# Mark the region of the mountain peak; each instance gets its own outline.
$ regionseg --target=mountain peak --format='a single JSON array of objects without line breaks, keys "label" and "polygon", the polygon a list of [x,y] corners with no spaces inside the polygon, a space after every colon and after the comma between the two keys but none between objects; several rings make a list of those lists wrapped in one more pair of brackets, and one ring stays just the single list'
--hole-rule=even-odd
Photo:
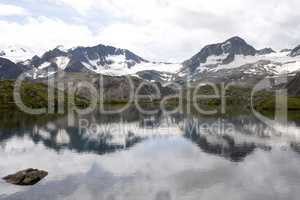
[{"label": "mountain peak", "polygon": [[245,56],[250,55],[254,55],[256,54],[256,50],[243,39],[240,37],[236,36],[229,39],[222,43],[221,44],[224,50],[224,53],[228,53],[234,55],[243,55]]},{"label": "mountain peak", "polygon": [[204,64],[207,63],[209,57],[221,57],[212,63],[216,64],[227,64],[231,63],[234,59],[236,55],[250,56],[254,56],[257,52],[257,50],[246,42],[245,40],[237,36],[235,36],[221,43],[213,44],[205,46],[201,51],[190,59],[184,62],[183,64],[185,68],[189,68],[192,71]]},{"label": "mountain peak", "polygon": [[64,70],[67,72],[85,72],[90,71],[98,73],[102,71],[112,69],[117,71],[120,70],[127,70],[136,65],[142,63],[149,62],[128,50],[124,49],[117,48],[112,46],[108,46],[101,44],[97,44],[99,45],[88,47],[79,46],[66,50],[61,46],[57,46],[57,47],[45,53],[40,57],[34,57],[28,65],[32,66],[36,68],[41,71],[51,70],[54,71],[58,69]]},{"label": "mountain peak", "polygon": [[233,42],[246,43],[246,41],[240,37],[239,36],[235,36],[230,38],[226,41],[224,42]]},{"label": "mountain peak", "polygon": [[68,52],[68,50],[69,49],[65,48],[66,47],[62,45],[58,45],[58,47],[57,45],[55,49],[57,49],[63,52]]}]

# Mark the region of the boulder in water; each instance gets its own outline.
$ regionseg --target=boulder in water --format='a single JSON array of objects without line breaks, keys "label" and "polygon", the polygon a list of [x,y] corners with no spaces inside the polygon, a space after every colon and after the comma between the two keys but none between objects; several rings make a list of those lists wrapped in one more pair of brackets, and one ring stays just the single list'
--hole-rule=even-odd
[{"label": "boulder in water", "polygon": [[25,169],[27,170],[20,171],[14,174],[10,175],[7,176],[3,178],[7,183],[11,183],[11,184],[24,186],[33,185],[37,183],[47,176],[48,174],[48,172],[36,169]]}]

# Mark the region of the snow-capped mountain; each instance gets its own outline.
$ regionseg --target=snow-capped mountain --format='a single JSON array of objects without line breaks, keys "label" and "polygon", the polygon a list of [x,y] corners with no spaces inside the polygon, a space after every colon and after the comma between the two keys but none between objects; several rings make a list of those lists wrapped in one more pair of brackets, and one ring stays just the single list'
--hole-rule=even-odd
[{"label": "snow-capped mountain", "polygon": [[60,47],[54,49],[43,54],[41,57],[35,56],[29,61],[24,62],[23,65],[31,66],[34,70],[34,78],[42,78],[56,73],[59,69],[68,72],[89,72],[107,75],[118,76],[122,75],[135,74],[142,71],[148,70],[152,70],[164,72],[177,72],[181,68],[181,64],[157,63],[148,61],[126,49],[121,49],[110,46],[100,45],[92,47],[78,47],[66,50]]},{"label": "snow-capped mountain", "polygon": [[[183,82],[187,80],[200,81],[212,81],[217,82],[221,81],[234,82],[254,82],[265,77],[276,77],[286,73],[293,76],[300,71],[300,46],[293,49],[286,49],[276,52],[270,48],[266,48],[258,50],[239,37],[233,37],[224,42],[205,46],[202,50],[191,58],[181,63],[175,63],[151,62],[126,49],[122,49],[110,46],[100,45],[89,47],[79,47],[68,49],[58,46],[52,50],[46,52],[40,56],[36,55],[29,59],[26,58],[33,52],[23,49],[16,51],[12,50],[10,55],[15,54],[10,63],[6,60],[1,63],[7,63],[0,66],[0,77],[17,77],[21,71],[29,69],[28,76],[34,79],[45,78],[57,73],[60,69],[66,72],[88,72],[94,74],[100,74],[114,76],[132,75],[148,81],[152,81],[167,82],[173,80]],[[8,57],[7,50],[0,53],[0,57],[3,59]],[[16,58],[24,58],[22,62],[15,62]],[[16,76],[12,76],[14,71]],[[17,67],[21,68],[18,71]]]},{"label": "snow-capped mountain", "polygon": [[237,55],[248,56],[254,56],[257,52],[257,50],[253,48],[253,47],[249,45],[242,39],[238,37],[234,37],[222,43],[214,44],[205,46],[200,52],[195,55],[190,59],[183,62],[184,69],[185,68],[186,68],[191,72],[193,72],[204,65],[212,65],[221,64],[225,65],[230,63],[234,61],[235,60]]},{"label": "snow-capped mountain", "polygon": [[39,51],[35,51],[29,48],[24,46],[11,45],[6,47],[0,48],[0,57],[6,58],[15,63],[18,63],[26,60],[31,58],[36,55],[39,55]]},{"label": "snow-capped mountain", "polygon": [[183,62],[183,67],[177,75],[183,79],[195,80],[224,81],[238,81],[242,82],[251,79],[260,79],[266,77],[275,77],[282,74],[294,74],[300,70],[300,46],[290,51],[286,50],[276,52],[270,48],[266,48],[261,50],[257,50],[246,42],[246,41],[238,37],[234,37],[224,42],[206,46],[197,54],[187,61]]}]

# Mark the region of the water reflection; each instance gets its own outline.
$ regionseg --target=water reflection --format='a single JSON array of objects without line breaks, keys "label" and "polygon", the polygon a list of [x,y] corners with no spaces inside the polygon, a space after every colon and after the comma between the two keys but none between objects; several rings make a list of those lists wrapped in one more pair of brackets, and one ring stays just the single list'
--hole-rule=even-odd
[{"label": "water reflection", "polygon": [[[0,199],[54,199],[102,199],[106,200],[129,199],[220,199],[297,199],[300,194],[297,186],[300,182],[299,157],[300,150],[299,128],[297,122],[291,122],[284,132],[277,132],[261,123],[250,115],[219,117],[190,116],[184,113],[170,115],[160,112],[155,115],[149,116],[142,115],[133,108],[119,115],[104,115],[97,113],[76,118],[75,126],[67,126],[67,116],[44,119],[33,119],[27,116],[13,116],[12,122],[4,121],[0,118],[1,125],[0,134],[0,157],[4,162],[0,162],[0,175],[3,176],[24,168],[33,167],[49,171],[49,176],[38,185],[28,188],[23,188],[12,186],[0,181]],[[82,118],[88,121],[89,127],[79,131],[79,122]]]}]

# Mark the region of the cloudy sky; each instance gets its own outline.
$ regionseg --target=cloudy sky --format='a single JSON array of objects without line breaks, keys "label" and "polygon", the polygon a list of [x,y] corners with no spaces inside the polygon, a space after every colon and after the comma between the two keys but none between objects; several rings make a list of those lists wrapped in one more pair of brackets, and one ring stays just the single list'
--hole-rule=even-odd
[{"label": "cloudy sky", "polygon": [[9,45],[20,45],[30,47],[34,49],[47,49],[62,45],[68,48],[80,45],[89,46],[101,43],[129,49],[145,58],[160,61],[181,61],[190,57],[205,45],[211,43],[219,42],[236,35],[241,36],[257,48],[272,47],[277,50],[284,48],[292,48],[300,43],[300,15],[300,0],[228,0],[224,1],[216,0],[85,0],[0,0],[0,48]]}]

